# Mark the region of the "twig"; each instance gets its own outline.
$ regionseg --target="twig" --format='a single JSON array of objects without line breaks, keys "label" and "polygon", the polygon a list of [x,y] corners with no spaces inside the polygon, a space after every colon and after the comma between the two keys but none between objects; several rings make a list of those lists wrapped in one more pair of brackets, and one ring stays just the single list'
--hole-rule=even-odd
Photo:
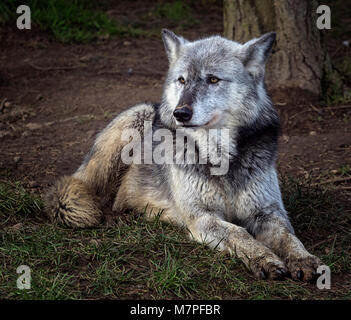
[{"label": "twig", "polygon": [[288,119],[290,120],[296,117],[296,116],[301,114],[304,113],[314,111],[312,110],[305,110],[301,111],[295,114]]},{"label": "twig", "polygon": [[330,179],[320,182],[311,184],[311,186],[315,186],[320,185],[331,183],[338,182],[342,182],[351,180],[351,177],[344,177],[342,178],[336,178]]},{"label": "twig", "polygon": [[44,67],[38,66],[32,63],[29,63],[29,65],[35,69],[42,71],[59,70],[69,70],[81,68],[86,66],[84,65],[79,65],[68,67],[69,66],[63,67]]},{"label": "twig", "polygon": [[0,106],[0,113],[2,113],[5,103],[7,100],[7,98],[4,98],[1,103]]},{"label": "twig", "polygon": [[311,246],[311,249],[313,249],[318,246],[325,243],[326,242],[331,241],[329,240],[333,240],[330,238],[328,238],[323,240],[319,242],[318,242]]},{"label": "twig", "polygon": [[319,114],[323,114],[322,113],[321,109],[316,108],[313,104],[310,104],[310,107]]},{"label": "twig", "polygon": [[[351,105],[344,105],[340,106],[332,107],[327,107],[328,110],[332,110],[345,109],[351,108]],[[318,110],[322,110],[324,109],[320,109]]]},{"label": "twig", "polygon": [[[79,115],[62,119],[53,121],[45,122],[41,124],[43,127],[47,127],[58,124],[72,121],[76,120],[87,119],[99,119],[99,117],[95,115],[91,114],[87,114],[83,115]],[[117,112],[113,112],[108,114],[111,116],[115,116],[119,113]],[[105,118],[104,115],[103,118]]]},{"label": "twig", "polygon": [[99,75],[109,74],[112,75],[119,75],[123,76],[127,75],[131,76],[135,75],[139,76],[152,77],[162,77],[165,75],[163,74],[154,70],[146,70],[146,69],[144,70],[137,71],[133,70],[132,72],[128,73],[128,71],[118,71],[102,70],[97,73]]},{"label": "twig", "polygon": [[351,190],[351,186],[339,186],[332,189],[339,190]]},{"label": "twig", "polygon": [[319,109],[315,107],[312,105],[310,105],[313,110],[304,110],[297,113],[290,117],[290,120],[303,113],[315,111],[316,112],[319,114],[326,110],[336,110],[347,109],[351,108],[351,105],[345,105],[333,107],[319,108]]}]

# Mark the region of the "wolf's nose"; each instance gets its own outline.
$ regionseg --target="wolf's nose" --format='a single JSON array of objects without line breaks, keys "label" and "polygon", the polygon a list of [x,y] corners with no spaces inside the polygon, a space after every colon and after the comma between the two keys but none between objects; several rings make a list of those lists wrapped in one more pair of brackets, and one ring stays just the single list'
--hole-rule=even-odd
[{"label": "wolf's nose", "polygon": [[173,114],[177,121],[184,122],[186,122],[190,120],[192,116],[192,111],[190,107],[186,105],[180,108],[176,108],[173,113]]}]

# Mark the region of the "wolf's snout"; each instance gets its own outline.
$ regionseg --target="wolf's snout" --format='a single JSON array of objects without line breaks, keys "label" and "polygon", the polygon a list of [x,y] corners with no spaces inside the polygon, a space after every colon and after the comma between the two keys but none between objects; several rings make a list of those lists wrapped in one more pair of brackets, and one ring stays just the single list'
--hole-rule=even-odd
[{"label": "wolf's snout", "polygon": [[186,122],[190,120],[192,116],[192,110],[190,106],[187,105],[183,105],[185,106],[178,107],[174,110],[173,114],[177,121],[182,122]]}]

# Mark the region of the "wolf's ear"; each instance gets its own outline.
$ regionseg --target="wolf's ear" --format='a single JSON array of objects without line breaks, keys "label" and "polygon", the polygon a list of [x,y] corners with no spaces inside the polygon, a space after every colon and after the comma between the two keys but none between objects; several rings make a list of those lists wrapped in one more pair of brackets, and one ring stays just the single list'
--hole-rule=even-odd
[{"label": "wolf's ear", "polygon": [[162,37],[167,55],[170,63],[172,63],[177,60],[177,59],[179,55],[179,50],[182,44],[184,44],[188,41],[183,38],[176,35],[171,31],[166,29],[162,29]]},{"label": "wolf's ear", "polygon": [[258,38],[255,38],[245,43],[242,48],[242,60],[244,65],[247,69],[249,73],[255,77],[264,74],[265,63],[269,55],[276,38],[276,32],[271,32],[265,34]]}]

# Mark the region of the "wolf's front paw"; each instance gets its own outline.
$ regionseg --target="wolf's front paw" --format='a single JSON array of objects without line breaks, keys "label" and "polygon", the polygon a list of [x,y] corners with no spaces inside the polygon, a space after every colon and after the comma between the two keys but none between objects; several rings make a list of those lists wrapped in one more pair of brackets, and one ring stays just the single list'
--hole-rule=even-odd
[{"label": "wolf's front paw", "polygon": [[291,256],[286,259],[286,263],[293,279],[302,281],[311,282],[315,282],[318,277],[317,268],[322,264],[319,258],[313,255],[310,255],[302,257]]},{"label": "wolf's front paw", "polygon": [[251,262],[250,267],[253,272],[259,279],[263,279],[282,280],[287,277],[289,273],[287,268],[283,262],[276,256],[266,256],[262,257],[258,257]]}]

